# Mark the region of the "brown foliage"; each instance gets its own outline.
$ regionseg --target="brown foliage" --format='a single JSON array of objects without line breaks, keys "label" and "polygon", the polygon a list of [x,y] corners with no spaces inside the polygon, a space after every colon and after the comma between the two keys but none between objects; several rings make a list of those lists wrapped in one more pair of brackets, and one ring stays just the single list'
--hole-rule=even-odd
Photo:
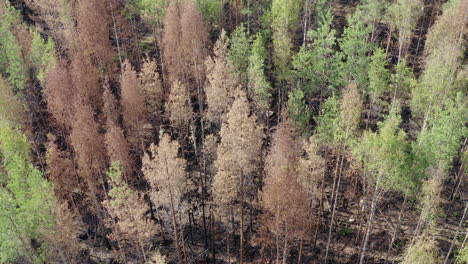
[{"label": "brown foliage", "polygon": [[15,125],[22,125],[24,118],[24,110],[22,104],[14,94],[12,89],[6,80],[0,75],[0,119],[8,120],[10,122]]},{"label": "brown foliage", "polygon": [[[266,173],[265,184],[261,197],[261,204],[265,211],[263,218],[268,231],[274,234],[276,238],[282,240],[282,244],[286,245],[295,239],[305,239],[312,227],[314,221],[309,208],[310,203],[307,194],[298,182],[297,172],[298,152],[299,149],[294,128],[290,121],[284,121],[278,128],[273,138],[272,147],[266,161]],[[287,253],[287,248],[281,251]]]},{"label": "brown foliage", "polygon": [[206,46],[208,42],[208,33],[203,21],[203,18],[199,10],[197,2],[194,0],[186,0],[184,4],[181,16],[181,43],[180,43],[185,61],[185,64],[190,68],[186,71],[197,80],[202,80],[205,74],[204,61],[207,55]]},{"label": "brown foliage", "polygon": [[358,130],[361,119],[361,115],[363,110],[363,103],[358,90],[356,82],[352,82],[343,90],[343,97],[341,105],[340,118],[340,125],[345,133],[346,138],[354,135]]},{"label": "brown foliage", "polygon": [[83,224],[79,219],[78,216],[69,209],[66,203],[61,203],[56,205],[54,209],[55,225],[46,232],[46,238],[48,262],[51,263],[78,263],[83,260],[80,257],[81,246],[78,241],[78,234],[84,229]]},{"label": "brown foliage", "polygon": [[76,43],[75,50],[83,51],[85,55],[91,57],[96,65],[107,67],[112,63],[112,58],[114,55],[110,40],[109,29],[110,22],[111,20],[106,7],[106,1],[98,0],[81,0],[75,2],[75,15],[77,24],[76,28],[78,40]]},{"label": "brown foliage", "polygon": [[141,87],[137,74],[127,59],[123,65],[123,72],[121,78],[121,102],[123,110],[123,118],[125,126],[127,130],[127,138],[134,149],[139,150],[145,138],[148,134],[148,128],[147,111],[145,105],[145,95],[143,90]]},{"label": "brown foliage", "polygon": [[89,57],[82,53],[77,53],[72,57],[71,68],[71,75],[73,79],[74,88],[77,92],[78,97],[74,100],[80,99],[85,103],[91,105],[94,110],[100,109],[102,106],[102,87],[100,83],[99,74],[96,68]]},{"label": "brown foliage", "polygon": [[72,101],[75,99],[76,90],[73,84],[71,75],[63,60],[59,60],[54,67],[47,72],[46,81],[45,97],[48,109],[58,126],[63,129],[70,129],[74,109]]},{"label": "brown foliage", "polygon": [[111,120],[107,120],[107,124],[106,126],[107,132],[105,135],[105,140],[107,152],[109,158],[111,163],[119,161],[123,168],[124,176],[127,181],[133,175],[134,163],[130,155],[130,147],[125,137],[124,136],[124,132],[116,123]]},{"label": "brown foliage", "polygon": [[161,110],[163,101],[164,93],[159,74],[157,70],[157,64],[156,60],[146,58],[143,63],[141,73],[140,71],[139,77],[143,91],[144,91],[148,108],[154,117],[158,117]]},{"label": "brown foliage", "polygon": [[183,80],[183,72],[184,68],[182,55],[183,55],[180,43],[181,41],[181,34],[180,13],[177,1],[169,1],[169,4],[166,10],[166,14],[163,22],[164,26],[164,30],[162,40],[163,61],[164,65],[167,75],[167,79],[169,84],[173,83],[176,80]]},{"label": "brown foliage", "polygon": [[77,176],[77,172],[74,164],[70,156],[67,152],[60,150],[55,141],[56,140],[54,136],[50,135],[49,138],[47,153],[46,157],[47,165],[47,174],[48,178],[52,181],[54,188],[54,192],[56,196],[63,202],[68,201],[71,197],[72,193],[77,190],[74,188],[79,188],[79,182]]},{"label": "brown foliage", "polygon": [[115,97],[110,88],[108,79],[107,78],[104,80],[103,89],[103,100],[104,106],[103,110],[106,120],[109,121],[109,120],[115,123],[119,123],[119,112],[117,99]]},{"label": "brown foliage", "polygon": [[179,81],[175,81],[171,87],[169,96],[168,100],[166,104],[166,112],[173,126],[178,129],[182,129],[187,126],[193,116],[193,112],[191,107],[189,104],[189,94],[187,88]]},{"label": "brown foliage", "polygon": [[223,29],[214,49],[214,58],[207,58],[206,62],[205,62],[207,70],[207,85],[205,89],[208,107],[207,112],[207,118],[213,122],[219,122],[223,121],[228,110],[234,100],[234,92],[240,82],[239,76],[236,73],[228,57],[228,49],[227,51],[228,42],[225,31]]},{"label": "brown foliage", "polygon": [[73,120],[72,129],[70,136],[71,144],[75,152],[75,157],[79,170],[79,175],[85,180],[92,195],[96,195],[98,191],[99,182],[103,180],[98,177],[105,165],[106,159],[106,153],[104,147],[104,140],[102,136],[98,131],[98,124],[94,121],[93,111],[90,106],[78,101],[75,105],[76,112]]}]

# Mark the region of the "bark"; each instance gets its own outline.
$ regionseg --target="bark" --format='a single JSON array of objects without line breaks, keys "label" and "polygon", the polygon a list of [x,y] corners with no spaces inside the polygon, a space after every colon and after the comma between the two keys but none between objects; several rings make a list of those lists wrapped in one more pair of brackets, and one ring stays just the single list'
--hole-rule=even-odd
[{"label": "bark", "polygon": [[392,249],[394,243],[400,227],[403,213],[406,206],[407,198],[405,194],[404,200],[399,213],[397,224],[392,235],[391,241],[390,241],[386,255],[384,264],[387,264],[388,262],[388,258]]},{"label": "bark", "polygon": [[465,207],[464,212],[462,218],[459,223],[458,227],[452,240],[450,246],[448,253],[447,253],[443,264],[447,264],[448,261],[454,245],[456,241],[459,231],[463,225],[466,215],[468,207],[468,202],[465,202]]}]

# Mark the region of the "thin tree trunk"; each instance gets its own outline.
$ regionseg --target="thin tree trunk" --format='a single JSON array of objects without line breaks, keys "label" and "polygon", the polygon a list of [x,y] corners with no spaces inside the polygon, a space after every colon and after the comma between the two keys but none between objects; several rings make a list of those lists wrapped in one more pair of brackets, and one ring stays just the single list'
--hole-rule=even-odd
[{"label": "thin tree trunk", "polygon": [[175,239],[175,243],[178,256],[179,260],[179,263],[183,263],[183,259],[182,254],[179,243],[180,238],[179,240],[178,226],[176,217],[175,213],[173,197],[171,189],[170,191],[169,189],[171,208],[172,220],[173,228]]},{"label": "thin tree trunk", "polygon": [[147,260],[143,244],[139,238],[138,241],[139,242],[140,248],[142,252],[145,263],[147,263]]},{"label": "thin tree trunk", "polygon": [[360,259],[359,264],[363,264],[364,263],[365,255],[367,250],[367,246],[371,229],[372,223],[375,213],[375,208],[376,206],[379,189],[380,180],[381,176],[380,175],[375,185],[375,187],[373,197],[371,203],[370,214],[369,219],[367,225],[367,229],[362,248],[360,256]]},{"label": "thin tree trunk", "polygon": [[388,262],[388,258],[392,249],[394,243],[396,239],[396,237],[398,233],[401,222],[401,220],[404,210],[406,206],[407,198],[405,194],[403,203],[400,211],[398,218],[397,224],[392,235],[391,241],[390,241],[386,255],[384,264],[387,264]]},{"label": "thin tree trunk", "polygon": [[459,223],[458,228],[457,228],[454,236],[451,242],[450,247],[443,264],[447,264],[449,258],[452,251],[454,245],[456,241],[459,231],[463,224],[465,219],[468,207],[468,202],[465,202],[465,206],[464,211],[462,218]]},{"label": "thin tree trunk", "polygon": [[286,264],[287,255],[288,247],[288,226],[289,225],[285,224],[285,236],[283,248],[283,253],[282,264]]},{"label": "thin tree trunk", "polygon": [[244,253],[243,248],[244,244],[244,185],[244,177],[242,169],[241,168],[240,185],[240,208],[241,212],[240,227],[240,263],[243,264],[243,257]]},{"label": "thin tree trunk", "polygon": [[298,262],[296,263],[300,264],[301,262],[302,253],[303,245],[303,241],[301,238],[300,243],[298,257]]}]

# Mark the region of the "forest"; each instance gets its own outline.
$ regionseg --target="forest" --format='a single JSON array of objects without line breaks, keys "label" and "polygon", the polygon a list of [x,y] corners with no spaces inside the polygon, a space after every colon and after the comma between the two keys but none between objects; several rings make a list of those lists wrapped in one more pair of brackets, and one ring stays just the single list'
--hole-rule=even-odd
[{"label": "forest", "polygon": [[0,0],[0,263],[11,264],[101,264],[238,263],[279,264],[468,264],[468,141],[468,0]]}]

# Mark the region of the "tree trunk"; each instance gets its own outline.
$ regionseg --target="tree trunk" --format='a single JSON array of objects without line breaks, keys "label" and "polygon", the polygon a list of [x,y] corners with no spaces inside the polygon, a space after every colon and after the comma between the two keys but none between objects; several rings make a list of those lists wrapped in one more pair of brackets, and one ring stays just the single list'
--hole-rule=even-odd
[{"label": "tree trunk", "polygon": [[450,247],[443,264],[447,264],[449,258],[452,251],[453,247],[455,243],[460,229],[463,225],[466,215],[468,207],[468,202],[465,202],[465,207],[464,212],[462,218],[459,223],[458,228],[457,228],[454,236],[451,242]]},{"label": "tree trunk", "polygon": [[244,185],[243,187],[244,177],[243,172],[241,169],[240,184],[240,200],[241,198],[240,205],[241,214],[240,225],[240,263],[243,264],[243,259],[244,251],[243,253],[244,233]]},{"label": "tree trunk", "polygon": [[396,226],[392,235],[391,241],[390,241],[386,255],[384,264],[387,264],[388,262],[388,258],[394,243],[396,239],[396,237],[398,233],[401,222],[401,220],[404,210],[406,206],[407,198],[405,194],[403,203],[398,217],[398,221]]},{"label": "tree trunk", "polygon": [[375,187],[373,197],[371,203],[370,213],[369,220],[368,220],[366,233],[362,247],[361,251],[359,264],[363,264],[364,262],[365,255],[367,250],[367,246],[371,229],[372,223],[375,213],[375,208],[376,206],[379,189],[380,180],[381,176],[380,175],[375,185]]},{"label": "tree trunk", "polygon": [[179,260],[179,263],[183,263],[183,259],[182,254],[179,243],[179,237],[177,220],[176,218],[172,193],[171,190],[169,191],[170,197],[171,208],[172,220],[173,228],[175,239],[175,244]]},{"label": "tree trunk", "polygon": [[303,241],[301,238],[300,243],[298,257],[298,262],[296,263],[300,264],[301,262],[302,253],[303,245]]}]

